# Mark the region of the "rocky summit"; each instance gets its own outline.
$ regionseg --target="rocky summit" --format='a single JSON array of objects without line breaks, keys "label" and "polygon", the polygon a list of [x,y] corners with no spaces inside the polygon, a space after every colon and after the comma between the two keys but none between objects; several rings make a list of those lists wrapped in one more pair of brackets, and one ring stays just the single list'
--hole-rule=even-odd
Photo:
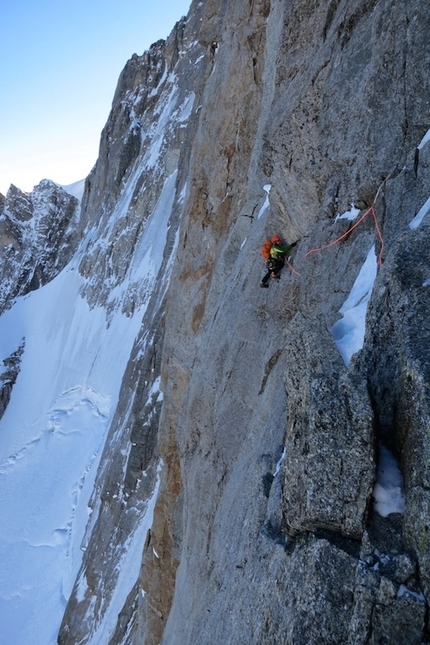
[{"label": "rocky summit", "polygon": [[[395,3],[391,0],[193,0],[188,15],[177,23],[169,37],[125,64],[101,140],[99,158],[86,183],[82,203],[45,180],[29,195],[12,186],[0,207],[2,321],[62,280],[65,309],[69,312],[59,347],[47,386],[58,398],[46,402],[51,434],[65,428],[57,402],[85,390],[78,406],[89,406],[105,430],[96,460],[84,462],[64,539],[64,562],[71,561],[68,587],[63,581],[54,640],[61,645],[417,645],[429,643],[430,572],[430,182],[430,14],[423,0]],[[31,334],[17,332],[3,355],[0,439],[31,385],[25,360],[33,348]],[[290,246],[279,280],[270,279],[268,290],[259,287],[266,268],[259,249],[275,233]],[[0,466],[7,477],[34,445],[29,435],[21,446],[5,447]],[[77,308],[84,308],[93,327],[78,328]],[[80,507],[86,519],[79,534]]]}]

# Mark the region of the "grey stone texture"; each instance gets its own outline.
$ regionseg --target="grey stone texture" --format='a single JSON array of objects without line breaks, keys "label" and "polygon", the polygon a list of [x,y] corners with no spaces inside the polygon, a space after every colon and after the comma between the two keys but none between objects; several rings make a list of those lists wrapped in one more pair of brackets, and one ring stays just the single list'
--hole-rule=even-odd
[{"label": "grey stone texture", "polygon": [[285,444],[286,456],[283,500],[285,521],[288,533],[295,534],[322,528],[337,532],[345,536],[358,539],[362,537],[367,507],[375,476],[374,467],[374,455],[373,416],[365,380],[344,370],[341,357],[321,321],[306,320],[300,315],[291,322],[288,348],[287,386],[289,411]]},{"label": "grey stone texture", "polygon": [[[186,141],[193,136],[193,107],[205,74],[205,57],[201,46],[195,41],[192,23],[181,20],[166,41],[159,41],[147,52],[128,61],[120,78],[109,118],[101,137],[99,159],[87,180],[82,205],[82,216],[86,246],[80,257],[79,270],[87,279],[83,294],[91,305],[105,308],[108,322],[111,310],[119,307],[127,316],[140,306],[143,312],[141,324],[123,380],[117,408],[107,438],[90,504],[93,513],[83,544],[85,551],[82,567],[67,606],[58,638],[63,645],[89,641],[103,624],[115,593],[124,555],[154,492],[160,460],[158,441],[159,420],[162,403],[157,386],[163,353],[166,294],[187,178],[190,151]],[[150,215],[159,204],[165,181],[176,172],[166,245],[154,250],[163,255],[154,288],[149,292],[145,283],[129,278],[134,258],[139,251],[143,234]],[[147,628],[139,618],[146,609],[139,573],[141,560],[135,563],[135,578],[130,581],[130,591],[109,642],[118,643]],[[170,607],[172,581],[164,581],[156,600]],[[126,280],[128,284],[115,298],[111,293]],[[83,579],[86,584],[85,594],[81,596],[80,583]],[[146,538],[147,548],[150,543],[150,532]]]},{"label": "grey stone texture", "polygon": [[[429,126],[428,81],[422,71],[429,54],[424,40],[428,18],[420,2],[395,7],[392,2],[270,2],[233,2],[206,3],[201,38],[216,43],[213,69],[204,90],[199,127],[192,147],[191,188],[181,224],[181,241],[167,306],[165,349],[162,371],[166,397],[160,424],[161,447],[168,441],[170,455],[176,447],[180,474],[176,507],[152,537],[156,545],[169,526],[177,567],[173,600],[161,642],[165,645],[181,643],[420,643],[426,641],[426,520],[428,516],[425,489],[411,489],[404,459],[407,440],[395,448],[405,476],[407,503],[406,515],[380,518],[373,509],[372,489],[375,482],[379,440],[393,448],[381,418],[391,414],[374,390],[388,389],[405,417],[424,417],[428,396],[422,367],[409,387],[399,385],[392,368],[406,341],[398,307],[421,329],[428,327],[405,281],[382,312],[381,280],[391,273],[397,246],[418,268],[423,250],[409,256],[417,236],[426,244],[425,226],[414,234],[406,227],[428,197],[427,148],[420,150],[418,166],[415,150]],[[329,333],[373,243],[378,254],[382,245],[371,213],[356,230],[336,245],[306,257],[307,251],[324,246],[349,230],[350,222],[335,222],[334,215],[349,209],[352,202],[364,210],[373,204],[384,243],[384,266],[380,269],[368,317],[365,349],[345,368]],[[263,269],[258,254],[262,239],[276,231],[289,241],[299,240],[292,262],[300,276],[285,268],[280,282],[263,291],[257,286]],[[269,212],[258,218],[266,184],[271,184]],[[271,480],[282,445],[286,449],[281,473]],[[395,340],[384,326],[384,318],[398,330]],[[415,355],[425,357],[426,334]],[[416,430],[408,451],[417,455]],[[148,633],[143,643],[158,643],[158,636]],[[412,475],[420,457],[406,466]],[[165,512],[166,500],[161,492],[160,511]],[[424,439],[426,425],[417,423]],[[151,594],[149,576],[145,589]]]},{"label": "grey stone texture", "polygon": [[1,373],[0,371],[0,418],[2,417],[9,403],[12,392],[12,390],[18,376],[20,369],[20,361],[24,348],[25,342],[23,339],[21,346],[7,358],[3,359],[3,368]]},{"label": "grey stone texture", "polygon": [[[113,596],[122,554],[155,486],[158,463],[162,463],[161,482],[152,526],[146,537],[125,604],[108,645],[421,645],[429,642],[428,601],[430,592],[429,401],[429,221],[410,231],[408,225],[430,196],[430,144],[416,148],[430,127],[428,9],[421,0],[335,0],[325,3],[308,0],[193,0],[188,16],[177,24],[167,40],[157,42],[142,56],[133,56],[122,73],[101,142],[99,158],[87,181],[80,215],[70,235],[70,249],[85,235],[79,270],[88,279],[84,295],[92,306],[118,307],[113,294],[126,275],[149,216],[157,205],[165,180],[177,171],[173,209],[161,275],[174,259],[169,285],[160,280],[151,294],[137,281],[121,305],[126,314],[145,301],[148,305],[122,385],[117,411],[106,444],[92,500],[93,516],[87,532],[81,573],[88,585],[83,598],[78,580],[67,607],[58,641],[62,645],[90,643],[104,619]],[[330,332],[372,246],[382,257],[367,313],[364,346],[345,367]],[[372,497],[381,443],[398,457],[405,484],[406,511],[382,517],[376,513]],[[33,218],[33,199],[13,189],[2,207],[0,240],[20,252],[17,262],[26,269],[26,290],[37,273],[35,262],[24,258],[20,240]],[[258,287],[265,268],[259,253],[263,239],[276,233],[297,244],[279,282],[272,281],[268,290]],[[370,213],[359,226],[334,218],[353,204]],[[164,402],[147,398],[160,375]],[[11,284],[4,301],[23,291]],[[269,208],[263,209],[269,184]]]},{"label": "grey stone texture", "polygon": [[14,298],[21,296],[49,282],[66,266],[75,252],[81,238],[80,221],[80,207],[77,199],[49,180],[43,180],[29,193],[25,193],[13,185],[9,188],[4,203],[0,207],[0,312],[11,306]]}]

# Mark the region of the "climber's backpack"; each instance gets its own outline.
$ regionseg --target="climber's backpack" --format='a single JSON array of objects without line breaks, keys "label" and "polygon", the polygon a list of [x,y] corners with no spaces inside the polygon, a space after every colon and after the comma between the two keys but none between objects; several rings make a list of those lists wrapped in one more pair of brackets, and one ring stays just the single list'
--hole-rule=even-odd
[{"label": "climber's backpack", "polygon": [[261,256],[266,260],[270,259],[270,253],[272,246],[272,241],[270,240],[266,240],[263,244],[261,251]]}]

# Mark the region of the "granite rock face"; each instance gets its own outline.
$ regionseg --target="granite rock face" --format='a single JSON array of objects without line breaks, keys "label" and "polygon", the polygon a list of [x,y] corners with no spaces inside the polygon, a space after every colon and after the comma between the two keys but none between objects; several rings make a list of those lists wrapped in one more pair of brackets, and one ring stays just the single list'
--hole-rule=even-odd
[{"label": "granite rock face", "polygon": [[[428,129],[429,113],[421,65],[429,54],[424,44],[427,19],[419,2],[395,10],[389,2],[259,3],[206,3],[201,40],[215,43],[213,72],[206,82],[199,125],[192,147],[191,186],[185,209],[178,255],[168,299],[162,385],[165,397],[160,426],[161,454],[169,457],[150,540],[156,553],[170,545],[170,554],[157,563],[150,548],[146,551],[143,579],[149,607],[148,625],[155,625],[142,642],[183,643],[420,643],[426,641],[426,502],[420,455],[428,453],[416,446],[418,430],[405,430],[414,420],[424,442],[427,399],[423,363],[412,382],[396,375],[407,332],[399,317],[400,307],[409,320],[427,326],[405,282],[399,285],[392,305],[382,313],[381,281],[390,273],[396,248],[412,247],[414,235],[426,242],[425,228],[414,234],[406,227],[427,199],[427,148],[421,148],[418,168],[415,150]],[[383,259],[368,315],[365,348],[346,368],[329,333],[372,245],[379,252],[384,241]],[[381,442],[399,456],[405,479],[406,513],[379,517],[372,500]],[[262,269],[258,256],[261,240],[275,232],[298,244],[292,264],[300,276],[286,269],[280,282],[264,292],[257,287]],[[156,604],[153,570],[176,568],[175,589],[169,615]],[[354,202],[362,211],[374,204],[375,213],[335,246],[306,257],[307,252],[326,245],[349,230],[350,223],[334,220]],[[395,402],[402,419],[402,440],[394,446],[380,420]],[[409,473],[419,468],[419,485],[411,486]],[[390,399],[377,395],[378,387],[390,391]],[[270,210],[264,211],[265,192],[269,190]],[[409,260],[420,267],[421,251]],[[275,466],[285,449],[280,472]],[[389,324],[398,329],[395,336],[388,332]]]},{"label": "granite rock face", "polygon": [[[188,16],[178,23],[169,38],[126,63],[101,140],[99,158],[87,181],[80,215],[70,235],[70,248],[80,249],[79,271],[87,280],[82,294],[93,307],[118,308],[128,315],[144,304],[145,311],[124,378],[93,493],[82,566],[66,609],[58,640],[63,645],[106,642],[112,645],[335,645],[418,645],[429,642],[428,600],[430,592],[429,403],[429,279],[428,221],[408,226],[429,198],[430,145],[422,140],[430,128],[428,12],[420,0],[395,5],[388,0],[291,0],[193,0]],[[363,346],[345,365],[331,332],[369,253],[379,265],[368,308]],[[374,488],[386,449],[399,461],[405,509],[383,515],[376,509]],[[265,267],[259,253],[262,241],[275,233],[296,244],[279,282],[272,281],[268,290],[258,287]],[[155,285],[133,273],[134,259],[146,253],[145,231],[168,214],[168,235],[160,254]],[[31,198],[13,189],[7,200],[17,203],[13,225],[7,201],[0,222],[5,247],[17,241],[33,218]],[[133,539],[136,546],[125,603],[114,604],[123,562]],[[367,216],[359,223],[335,218],[353,205]],[[151,527],[135,541],[140,521],[156,499]],[[30,288],[38,263],[19,257],[29,277],[25,289]],[[58,225],[57,239],[68,239],[69,229]],[[5,301],[23,291],[11,286]]]},{"label": "granite rock face", "polygon": [[[284,517],[289,534],[297,534],[318,529],[326,529],[347,537],[360,539],[363,533],[366,512],[375,476],[373,446],[373,414],[367,391],[366,381],[343,370],[342,360],[326,330],[321,324],[306,321],[300,316],[291,322],[288,348],[289,364],[287,368],[288,416],[286,439],[285,444]],[[313,367],[311,373],[308,368],[311,363]]]},{"label": "granite rock face", "polygon": [[8,405],[12,391],[20,370],[20,358],[25,344],[23,340],[22,345],[13,353],[7,358],[3,360],[3,370],[0,374],[0,418],[1,418]]},{"label": "granite rock face", "polygon": [[[189,144],[195,127],[197,100],[205,75],[205,53],[194,37],[194,24],[199,22],[200,12],[197,8],[192,19],[179,21],[167,41],[159,41],[143,56],[133,56],[120,77],[108,122],[101,136],[99,159],[87,180],[82,205],[85,242],[79,265],[80,272],[86,279],[82,294],[92,306],[105,308],[108,324],[111,312],[120,309],[127,317],[140,308],[144,313],[123,380],[117,409],[107,438],[90,504],[92,517],[85,535],[83,564],[67,607],[58,639],[59,643],[89,642],[94,636],[114,642],[122,642],[141,629],[141,604],[146,603],[139,580],[142,549],[150,540],[142,531],[142,521],[160,484],[160,460],[158,446],[159,420],[163,397],[159,387],[161,363],[163,355],[166,296],[177,246],[178,230],[186,188],[190,154]],[[124,582],[120,580],[122,563],[133,540],[139,557],[134,561],[134,574]],[[116,589],[119,584],[129,585],[129,592],[123,606],[116,610]],[[136,263],[146,257],[149,274],[155,274],[155,281],[135,271]],[[166,606],[170,607],[171,591],[167,583],[159,595],[164,595]],[[113,620],[112,634],[105,626]],[[167,230],[166,240],[158,231]]]},{"label": "granite rock face", "polygon": [[[168,40],[155,43],[150,50],[141,56],[134,55],[127,63],[119,79],[110,115],[101,136],[99,158],[87,181],[82,203],[83,219],[86,223],[86,232],[95,231],[80,265],[80,272],[89,279],[85,295],[91,304],[103,304],[109,299],[113,308],[115,304],[110,297],[111,292],[120,285],[132,267],[134,257],[139,250],[139,243],[150,214],[158,209],[160,216],[172,206],[166,201],[170,195],[168,181],[180,184],[183,191],[189,151],[190,130],[186,127],[192,113],[203,70],[200,45],[193,41],[189,23],[184,20],[177,24]],[[123,306],[125,312],[139,305],[146,296],[145,289],[137,280],[136,284]],[[171,231],[172,244],[177,225]]]},{"label": "granite rock face", "polygon": [[0,208],[0,234],[1,254],[0,269],[1,273],[0,306],[1,311],[9,307],[13,299],[45,284],[58,274],[67,264],[76,250],[81,235],[79,218],[80,210],[78,200],[51,181],[44,180],[29,193],[25,193],[11,184],[4,202]]}]

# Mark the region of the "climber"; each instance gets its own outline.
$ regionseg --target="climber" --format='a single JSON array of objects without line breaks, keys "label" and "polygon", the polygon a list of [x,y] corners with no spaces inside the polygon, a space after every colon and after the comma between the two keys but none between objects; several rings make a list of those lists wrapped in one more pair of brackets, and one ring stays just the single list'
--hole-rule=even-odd
[{"label": "climber", "polygon": [[273,278],[279,280],[280,276],[279,274],[283,267],[288,253],[296,244],[297,242],[287,246],[281,245],[281,239],[278,235],[274,235],[271,240],[266,241],[263,245],[261,252],[261,254],[266,260],[267,273],[262,280],[260,286],[264,288],[268,288],[268,282],[270,278]]}]

